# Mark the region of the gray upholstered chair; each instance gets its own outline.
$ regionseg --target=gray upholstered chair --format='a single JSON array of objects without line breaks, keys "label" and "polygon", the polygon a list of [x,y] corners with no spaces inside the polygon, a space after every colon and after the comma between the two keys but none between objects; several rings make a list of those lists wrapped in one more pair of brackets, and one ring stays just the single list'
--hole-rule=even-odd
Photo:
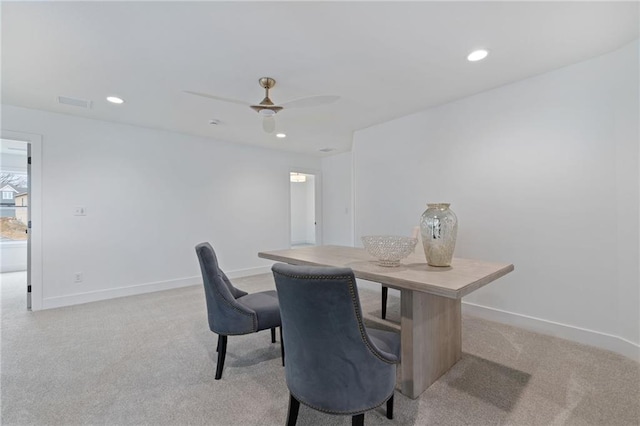
[{"label": "gray upholstered chair", "polygon": [[[201,243],[196,246],[196,252],[200,263],[205,291],[208,320],[210,330],[218,335],[218,359],[215,379],[220,380],[222,373],[225,359],[227,343],[227,336],[248,334],[267,329],[271,329],[271,342],[275,343],[275,328],[281,326],[278,298],[275,291],[266,291],[250,294],[234,287],[224,272],[219,268],[216,255],[210,243]],[[284,363],[284,347],[281,346],[283,365]],[[282,331],[280,327],[280,339],[282,344]]]},{"label": "gray upholstered chair", "polygon": [[331,414],[351,415],[353,425],[363,424],[365,412],[387,403],[387,418],[393,418],[393,398],[396,379],[396,365],[400,359],[400,336],[396,333],[365,328],[354,274],[350,268],[299,266],[277,263],[272,266],[279,298],[285,349],[287,356],[285,369],[290,398],[287,425],[295,425],[300,402],[319,411]]}]

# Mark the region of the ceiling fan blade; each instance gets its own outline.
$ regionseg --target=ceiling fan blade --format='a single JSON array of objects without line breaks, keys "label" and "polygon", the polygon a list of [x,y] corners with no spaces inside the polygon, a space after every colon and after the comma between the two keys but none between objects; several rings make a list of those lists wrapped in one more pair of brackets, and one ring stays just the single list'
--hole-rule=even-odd
[{"label": "ceiling fan blade", "polygon": [[262,125],[265,132],[270,134],[274,132],[275,130],[275,118],[272,116],[264,116]]},{"label": "ceiling fan blade", "polygon": [[323,96],[319,96],[307,97],[294,100],[281,104],[281,106],[287,109],[292,108],[301,108],[318,106],[333,103],[340,99],[340,96],[328,95]]},{"label": "ceiling fan blade", "polygon": [[213,95],[205,93],[185,90],[184,93],[185,93],[198,96],[216,100],[226,102],[247,106],[251,105],[250,103],[234,99],[226,98]]}]

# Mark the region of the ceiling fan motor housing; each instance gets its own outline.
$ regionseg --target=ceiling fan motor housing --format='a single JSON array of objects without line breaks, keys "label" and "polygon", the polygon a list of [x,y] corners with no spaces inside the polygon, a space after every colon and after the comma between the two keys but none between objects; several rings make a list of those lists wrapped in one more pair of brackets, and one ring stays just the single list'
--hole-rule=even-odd
[{"label": "ceiling fan motor housing", "polygon": [[268,90],[275,86],[276,81],[275,80],[275,79],[268,77],[263,77],[259,79],[259,82],[260,86]]},{"label": "ceiling fan motor housing", "polygon": [[250,106],[253,110],[266,117],[270,117],[274,115],[278,112],[284,108],[276,105],[269,99],[269,89],[275,86],[276,81],[272,78],[268,77],[262,77],[259,80],[259,85],[265,89],[265,97],[259,104]]},{"label": "ceiling fan motor housing", "polygon": [[278,112],[283,109],[282,107],[273,105],[267,105],[260,103],[262,104],[254,105],[250,106],[253,110],[264,116],[272,116],[276,114]]}]

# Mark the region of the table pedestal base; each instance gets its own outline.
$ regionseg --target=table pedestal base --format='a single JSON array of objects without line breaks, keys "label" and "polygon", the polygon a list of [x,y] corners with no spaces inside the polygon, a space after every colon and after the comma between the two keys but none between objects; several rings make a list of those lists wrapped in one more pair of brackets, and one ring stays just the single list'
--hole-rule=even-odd
[{"label": "table pedestal base", "polygon": [[416,291],[401,289],[401,354],[400,375],[400,389],[403,394],[413,399],[417,398],[434,382],[454,365],[461,357],[461,299],[453,299]]}]

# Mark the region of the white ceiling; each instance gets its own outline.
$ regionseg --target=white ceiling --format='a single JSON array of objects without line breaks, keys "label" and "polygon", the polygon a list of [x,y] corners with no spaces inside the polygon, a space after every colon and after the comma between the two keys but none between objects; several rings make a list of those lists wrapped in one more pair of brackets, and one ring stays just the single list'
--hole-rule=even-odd
[{"label": "white ceiling", "polygon": [[[638,2],[270,2],[2,2],[2,103],[156,128],[267,147],[322,155],[318,150],[329,146],[339,152],[350,150],[353,131],[606,53],[638,38]],[[278,80],[270,96],[277,103],[313,95],[339,95],[342,99],[329,106],[284,110],[276,116],[278,130],[289,134],[285,140],[262,132],[260,117],[247,107],[184,94],[183,90],[200,91],[257,104],[265,94],[256,81],[265,75]],[[92,100],[92,108],[87,110],[55,103],[57,95]],[[469,63],[465,55],[481,46],[492,52],[483,62]],[[114,93],[127,100],[121,107],[108,103],[103,98]],[[210,119],[221,120],[218,126],[207,124]]]}]

